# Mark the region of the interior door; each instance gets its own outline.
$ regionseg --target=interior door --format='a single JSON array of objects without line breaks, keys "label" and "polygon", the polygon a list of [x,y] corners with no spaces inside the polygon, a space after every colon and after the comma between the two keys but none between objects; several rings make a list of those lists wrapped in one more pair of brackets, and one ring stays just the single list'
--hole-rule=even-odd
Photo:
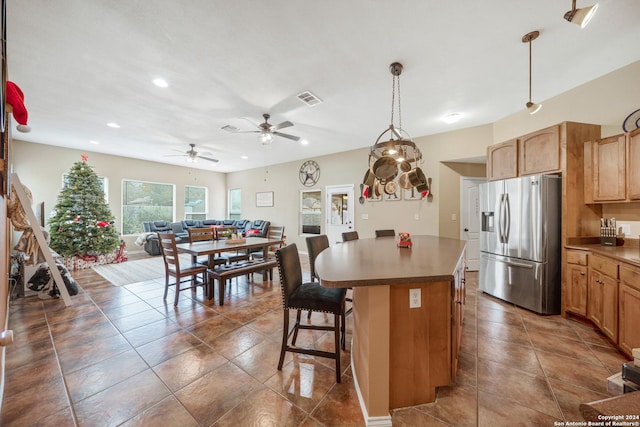
[{"label": "interior door", "polygon": [[326,229],[330,245],[334,245],[342,242],[342,232],[355,230],[354,213],[355,206],[354,199],[354,185],[327,186],[325,191],[326,197],[325,209],[327,225]]},{"label": "interior door", "polygon": [[467,271],[477,271],[479,268],[480,211],[479,184],[485,182],[485,179],[463,177],[461,181],[461,205],[460,239],[467,241],[466,259]]}]

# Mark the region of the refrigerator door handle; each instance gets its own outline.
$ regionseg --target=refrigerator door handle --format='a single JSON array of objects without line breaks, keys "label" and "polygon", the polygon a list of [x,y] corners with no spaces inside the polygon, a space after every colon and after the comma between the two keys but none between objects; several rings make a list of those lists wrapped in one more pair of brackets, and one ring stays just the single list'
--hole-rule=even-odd
[{"label": "refrigerator door handle", "polygon": [[500,243],[506,243],[505,234],[505,199],[505,195],[504,193],[500,195],[499,216],[499,239]]},{"label": "refrigerator door handle", "polygon": [[505,242],[503,243],[508,243],[509,238],[510,234],[510,206],[509,197],[508,193],[506,194],[505,195],[505,229],[504,238]]}]

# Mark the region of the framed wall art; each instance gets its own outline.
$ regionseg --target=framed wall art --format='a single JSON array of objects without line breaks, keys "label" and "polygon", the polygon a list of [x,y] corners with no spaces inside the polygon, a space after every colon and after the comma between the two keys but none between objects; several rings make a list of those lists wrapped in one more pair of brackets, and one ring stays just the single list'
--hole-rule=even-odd
[{"label": "framed wall art", "polygon": [[273,190],[268,192],[256,192],[256,206],[259,207],[273,207],[274,205],[274,194]]}]

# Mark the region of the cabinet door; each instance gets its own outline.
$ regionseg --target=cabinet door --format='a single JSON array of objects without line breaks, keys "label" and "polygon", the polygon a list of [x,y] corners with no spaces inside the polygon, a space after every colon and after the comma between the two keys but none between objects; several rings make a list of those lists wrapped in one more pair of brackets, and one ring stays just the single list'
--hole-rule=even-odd
[{"label": "cabinet door", "polygon": [[518,173],[518,140],[514,139],[503,143],[491,145],[487,149],[487,176],[488,180],[496,180],[516,177]]},{"label": "cabinet door", "polygon": [[640,347],[640,291],[622,283],[621,283],[619,291],[619,339],[618,343],[620,347],[628,356],[632,356],[632,349]]},{"label": "cabinet door", "polygon": [[627,135],[627,198],[631,200],[640,200],[640,127]]},{"label": "cabinet door", "polygon": [[601,330],[607,335],[616,343],[618,339],[618,281],[606,275],[601,275],[603,293],[602,306],[602,315]]},{"label": "cabinet door", "polygon": [[623,134],[604,139],[598,140],[593,145],[593,160],[594,190],[593,201],[611,201],[624,200],[626,196],[625,181],[626,170],[625,155],[625,135]]},{"label": "cabinet door", "polygon": [[588,277],[588,267],[580,265],[567,264],[567,273],[566,279],[567,287],[567,291],[566,295],[567,299],[566,310],[582,316],[587,316]]},{"label": "cabinet door", "polygon": [[601,279],[602,275],[598,272],[592,269],[590,273],[588,295],[588,317],[601,329],[602,325],[603,293],[604,295],[603,283]]},{"label": "cabinet door", "polygon": [[542,173],[557,172],[561,170],[561,147],[559,126],[553,126],[524,136],[519,139],[519,160],[518,167],[520,176]]}]

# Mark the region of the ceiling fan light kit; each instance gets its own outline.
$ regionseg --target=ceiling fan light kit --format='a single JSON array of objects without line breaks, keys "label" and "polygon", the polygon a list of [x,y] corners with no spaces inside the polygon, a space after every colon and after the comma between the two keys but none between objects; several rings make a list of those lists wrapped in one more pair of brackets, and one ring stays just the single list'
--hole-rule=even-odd
[{"label": "ceiling fan light kit", "polygon": [[595,14],[600,4],[597,3],[591,6],[586,7],[582,8],[576,8],[576,0],[572,0],[572,9],[566,12],[564,16],[564,19],[579,26],[584,29],[588,24]]},{"label": "ceiling fan light kit", "polygon": [[532,77],[532,53],[531,42],[536,39],[537,39],[539,35],[539,31],[534,31],[524,35],[521,42],[529,44],[529,99],[527,103],[526,102],[526,107],[531,115],[537,113],[542,107],[542,105],[535,103],[531,101],[531,91],[532,83],[531,85]]},{"label": "ceiling fan light kit", "polygon": [[[395,62],[390,65],[390,71],[393,77],[392,88],[391,123],[379,136],[370,149],[368,166],[363,183],[367,187],[375,189],[380,188],[389,188],[389,192],[394,187],[385,185],[398,177],[398,182],[401,187],[407,189],[415,188],[421,192],[426,189],[427,181],[419,166],[422,162],[422,154],[420,150],[412,140],[409,134],[402,128],[400,98],[400,82],[399,78],[403,70],[402,63]],[[396,106],[396,92],[397,96],[398,125],[394,125],[394,110]],[[372,198],[374,191],[366,191],[367,196]]]},{"label": "ceiling fan light kit", "polygon": [[268,122],[270,115],[266,113],[263,115],[264,123],[257,124],[247,118],[245,119],[253,124],[259,129],[254,131],[241,131],[236,127],[228,124],[221,127],[221,129],[231,133],[258,133],[258,140],[261,145],[269,145],[273,141],[273,137],[277,136],[299,142],[302,138],[297,136],[281,132],[278,130],[293,126],[293,124],[289,121],[285,121],[277,125],[273,125]]}]

